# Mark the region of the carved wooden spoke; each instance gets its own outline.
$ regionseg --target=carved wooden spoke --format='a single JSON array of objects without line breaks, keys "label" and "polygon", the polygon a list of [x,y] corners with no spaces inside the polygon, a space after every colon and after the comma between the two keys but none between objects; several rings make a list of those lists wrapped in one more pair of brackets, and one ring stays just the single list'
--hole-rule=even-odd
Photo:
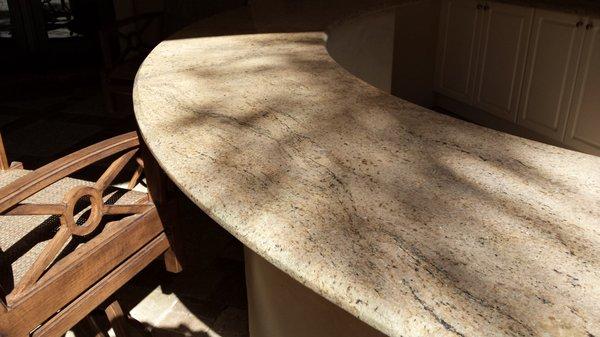
[{"label": "carved wooden spoke", "polygon": [[135,154],[137,152],[137,148],[126,153],[114,161],[102,175],[95,184],[95,188],[101,191],[103,191],[109,186],[124,167]]},{"label": "carved wooden spoke", "polygon": [[137,164],[138,164],[136,169],[129,183],[127,188],[129,189],[133,189],[138,183],[143,173],[144,168],[144,164],[142,159],[138,156],[136,159]]},{"label": "carved wooden spoke", "polygon": [[46,269],[56,257],[65,245],[70,237],[71,236],[68,228],[64,226],[61,226],[53,239],[49,242],[33,264],[12,291],[12,296],[18,296],[35,283],[41,276]]}]

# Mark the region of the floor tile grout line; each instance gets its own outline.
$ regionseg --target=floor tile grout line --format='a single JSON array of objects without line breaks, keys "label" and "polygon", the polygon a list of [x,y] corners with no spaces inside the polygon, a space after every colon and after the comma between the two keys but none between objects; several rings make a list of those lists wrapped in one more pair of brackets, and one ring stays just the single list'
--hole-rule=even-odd
[{"label": "floor tile grout line", "polygon": [[176,296],[172,296],[174,297],[174,300],[166,310],[160,315],[158,317],[154,323],[152,323],[156,326],[160,326],[164,319],[166,319],[169,314],[173,309],[176,305],[179,300]]}]

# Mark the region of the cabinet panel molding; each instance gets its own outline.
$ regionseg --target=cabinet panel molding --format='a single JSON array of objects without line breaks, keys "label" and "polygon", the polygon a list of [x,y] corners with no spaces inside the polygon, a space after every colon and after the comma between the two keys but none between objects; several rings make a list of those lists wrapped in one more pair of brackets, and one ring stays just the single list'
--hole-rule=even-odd
[{"label": "cabinet panel molding", "polygon": [[518,105],[521,89],[534,10],[533,8],[507,4],[491,2],[485,11],[482,22],[480,52],[475,90],[475,105],[480,108],[498,117],[516,122]]},{"label": "cabinet panel molding", "polygon": [[435,90],[455,99],[468,103],[472,102],[472,92],[478,46],[478,35],[481,12],[478,8],[480,2],[468,0],[442,0],[442,6],[438,53],[436,67]]},{"label": "cabinet panel molding", "polygon": [[597,19],[586,23],[586,29],[578,74],[576,81],[574,99],[570,109],[564,142],[572,147],[582,151],[600,155],[600,20]]},{"label": "cabinet panel molding", "polygon": [[557,140],[562,140],[566,123],[566,119],[571,102],[575,82],[575,78],[585,30],[584,25],[579,24],[586,20],[576,15],[544,10],[536,10],[527,60],[524,84],[521,96],[518,117],[518,123],[537,132]]}]

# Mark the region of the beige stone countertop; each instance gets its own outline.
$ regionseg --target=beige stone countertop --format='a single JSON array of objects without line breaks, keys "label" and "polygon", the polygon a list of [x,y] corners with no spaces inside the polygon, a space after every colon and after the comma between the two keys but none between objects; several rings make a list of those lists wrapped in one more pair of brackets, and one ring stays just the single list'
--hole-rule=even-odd
[{"label": "beige stone countertop", "polygon": [[145,61],[137,76],[134,92],[135,113],[144,139],[164,170],[191,200],[243,243],[289,275],[368,324],[391,336],[600,336],[600,158],[501,133],[440,114],[386,94],[348,73],[330,57],[325,47],[325,25],[359,9],[391,5],[392,0],[358,5],[312,2],[281,4],[273,0],[201,21],[160,44]]}]

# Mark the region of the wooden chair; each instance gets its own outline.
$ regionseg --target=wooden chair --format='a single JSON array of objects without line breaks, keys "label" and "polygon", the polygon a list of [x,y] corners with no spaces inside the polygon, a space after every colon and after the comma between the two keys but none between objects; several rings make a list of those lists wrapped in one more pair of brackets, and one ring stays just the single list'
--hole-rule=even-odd
[{"label": "wooden chair", "polygon": [[[98,306],[109,299],[113,293],[155,259],[164,254],[167,271],[178,272],[181,268],[167,237],[163,223],[170,216],[158,212],[157,208],[168,210],[173,208],[166,196],[165,189],[157,167],[143,164],[152,161],[151,157],[140,158],[140,143],[134,131],[90,146],[33,171],[24,170],[20,164],[9,165],[0,137],[0,295],[0,337],[61,336]],[[95,183],[67,177],[91,165],[98,165],[109,159],[113,161]],[[126,189],[111,186],[129,162],[138,164]],[[117,302],[112,302],[105,311],[113,324],[124,321],[123,314]],[[144,171],[149,185],[149,193],[132,190]],[[114,330],[121,337],[126,331],[120,323]]]},{"label": "wooden chair", "polygon": [[[142,62],[152,49],[161,40],[163,27],[163,12],[151,12],[146,14],[135,15],[125,19],[116,21],[102,28],[99,33],[104,65],[104,69],[101,74],[106,107],[109,113],[114,114],[116,110],[115,96],[131,97],[135,76]],[[152,35],[151,28],[156,28],[156,32]]]}]

